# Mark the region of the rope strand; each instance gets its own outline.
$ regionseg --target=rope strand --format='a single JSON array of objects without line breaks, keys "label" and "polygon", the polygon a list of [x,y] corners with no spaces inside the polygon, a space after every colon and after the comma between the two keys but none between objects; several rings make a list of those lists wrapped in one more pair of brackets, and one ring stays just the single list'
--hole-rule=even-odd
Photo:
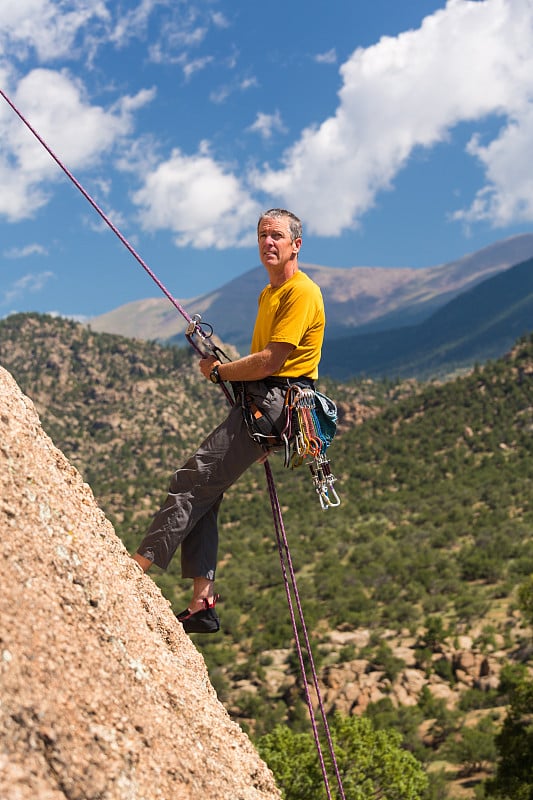
[{"label": "rope strand", "polygon": [[[89,193],[60,159],[0,87],[0,94],[20,119],[90,204],[135,259],[159,288],[188,324],[188,339],[193,348],[202,356],[206,354],[194,341],[192,335],[193,331],[198,334],[202,342],[209,350],[213,349],[200,325],[197,317],[191,317],[187,312],[168,290],[121,232],[114,224]],[[226,386],[220,385],[227,398],[231,403],[231,396]]]},{"label": "rope strand", "polygon": [[309,691],[303,657],[303,650],[298,633],[287,572],[287,566],[300,621],[305,645],[324,730],[341,800],[346,800],[344,790],[322,697],[306,624],[298,590],[297,583],[278,497],[270,464],[266,461],[264,465],[273,515],[282,572],[284,580],[288,603],[290,616],[293,629],[296,647],[312,729],[328,799],[332,798],[314,711]]}]

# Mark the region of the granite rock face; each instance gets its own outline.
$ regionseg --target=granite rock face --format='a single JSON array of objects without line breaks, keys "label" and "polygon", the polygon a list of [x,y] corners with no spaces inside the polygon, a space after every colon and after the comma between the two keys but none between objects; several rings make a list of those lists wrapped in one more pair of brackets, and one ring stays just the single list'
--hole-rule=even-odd
[{"label": "granite rock face", "polygon": [[203,659],[182,629],[156,585],[133,562],[94,499],[92,491],[42,429],[31,400],[24,396],[8,372],[0,368],[0,797],[7,800],[186,800],[203,796],[226,800],[273,800],[281,796],[268,769],[242,730],[230,719],[211,686]]}]

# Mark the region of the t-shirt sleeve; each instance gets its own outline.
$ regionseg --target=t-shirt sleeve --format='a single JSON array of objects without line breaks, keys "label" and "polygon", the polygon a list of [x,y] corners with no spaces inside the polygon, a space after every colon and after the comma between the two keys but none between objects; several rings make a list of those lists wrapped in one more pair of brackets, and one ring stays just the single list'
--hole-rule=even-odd
[{"label": "t-shirt sleeve", "polygon": [[317,300],[314,291],[310,291],[310,286],[296,286],[281,300],[271,335],[271,342],[287,342],[295,346],[299,345],[304,335],[309,328],[316,314],[317,308]]}]

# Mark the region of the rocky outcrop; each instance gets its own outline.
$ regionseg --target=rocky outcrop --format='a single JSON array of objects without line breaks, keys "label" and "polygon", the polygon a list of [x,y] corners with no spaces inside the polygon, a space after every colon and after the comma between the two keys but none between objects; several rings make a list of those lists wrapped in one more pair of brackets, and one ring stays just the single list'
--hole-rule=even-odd
[{"label": "rocky outcrop", "polygon": [[[386,670],[374,664],[372,660],[360,658],[330,665],[323,670],[321,678],[324,688],[324,699],[327,710],[335,710],[347,715],[364,713],[368,705],[387,697],[395,707],[417,705],[425,689],[435,698],[443,700],[447,708],[453,709],[458,706],[461,696],[469,689],[476,689],[485,692],[499,687],[502,664],[508,661],[509,653],[503,650],[484,653],[476,649],[470,636],[461,636],[454,646],[445,644],[423,665],[419,663],[416,638],[410,637],[402,638],[395,635],[390,642],[390,654],[398,663],[393,677],[387,675]],[[334,632],[331,636],[331,645],[334,650],[342,636],[342,644],[365,645],[369,638],[369,631],[353,632]]]},{"label": "rocky outcrop", "polygon": [[[319,672],[319,684],[326,712],[339,712],[346,716],[363,714],[371,704],[387,698],[394,707],[419,705],[425,691],[435,699],[443,701],[448,710],[457,709],[465,692],[471,689],[486,692],[499,689],[502,667],[512,660],[528,664],[531,655],[529,651],[522,653],[517,645],[528,634],[520,616],[512,611],[507,623],[516,644],[511,651],[504,649],[501,635],[495,635],[495,644],[486,650],[479,649],[472,635],[459,635],[449,642],[443,642],[429,657],[427,651],[421,664],[420,638],[407,632],[384,631],[383,636],[394,664],[392,672],[374,661],[371,657],[359,657],[338,661],[339,650],[351,647],[354,652],[367,652],[372,633],[367,628],[350,631],[332,631],[322,640],[321,651],[326,663]],[[265,670],[265,683],[273,694],[283,692],[291,694],[298,679],[289,670],[290,650],[272,650],[267,653],[270,663]],[[309,686],[311,696],[317,704],[314,688]],[[243,685],[239,688],[249,690],[253,687]]]},{"label": "rocky outcrop", "polygon": [[22,394],[9,374],[0,367],[0,525],[1,529],[0,656],[0,797],[4,800],[175,800],[216,796],[218,800],[269,800],[280,797],[271,774],[242,730],[230,719],[210,684],[204,661],[178,623],[154,582],[136,567],[96,503],[89,487],[43,431],[31,401]]}]

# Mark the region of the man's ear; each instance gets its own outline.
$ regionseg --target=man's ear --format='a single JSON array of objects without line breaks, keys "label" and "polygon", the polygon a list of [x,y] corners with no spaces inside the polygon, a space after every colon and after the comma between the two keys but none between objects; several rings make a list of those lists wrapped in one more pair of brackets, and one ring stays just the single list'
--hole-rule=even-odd
[{"label": "man's ear", "polygon": [[301,247],[302,241],[303,240],[299,237],[292,241],[292,250],[293,254],[297,255]]}]

